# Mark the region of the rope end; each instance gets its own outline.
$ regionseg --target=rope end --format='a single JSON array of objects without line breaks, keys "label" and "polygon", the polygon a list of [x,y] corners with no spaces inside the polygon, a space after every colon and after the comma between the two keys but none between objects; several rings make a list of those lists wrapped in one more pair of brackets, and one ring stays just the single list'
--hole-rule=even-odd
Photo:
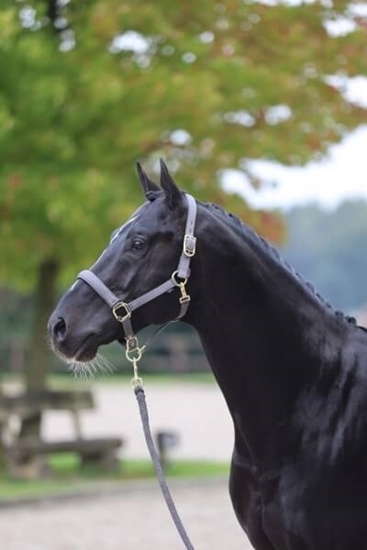
[{"label": "rope end", "polygon": [[143,387],[143,383],[141,378],[134,378],[131,380],[131,384],[134,391],[137,396],[140,393],[144,393]]}]

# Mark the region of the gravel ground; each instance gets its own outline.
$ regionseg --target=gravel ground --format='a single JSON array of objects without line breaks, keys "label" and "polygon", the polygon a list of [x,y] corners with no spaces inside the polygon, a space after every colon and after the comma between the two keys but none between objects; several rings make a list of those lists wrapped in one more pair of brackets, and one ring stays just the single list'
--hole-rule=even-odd
[{"label": "gravel ground", "polygon": [[[5,550],[181,550],[184,548],[174,527],[158,488],[154,485],[143,488],[138,484],[119,494],[44,503],[1,510],[0,518],[1,547]],[[176,482],[172,485],[172,491],[176,504],[189,536],[196,550],[248,550],[252,548],[236,521],[229,500],[226,482],[215,480],[206,483]]]},{"label": "gravel ground", "polygon": [[[173,431],[179,435],[179,445],[172,452],[172,458],[187,458],[229,461],[231,456],[233,441],[233,432],[232,423],[223,397],[218,387],[214,384],[177,383],[172,375],[172,382],[163,384],[147,383],[145,389],[152,431],[162,430]],[[113,385],[109,383],[102,383],[92,386],[97,408],[92,412],[86,411],[82,413],[82,430],[85,435],[94,436],[121,436],[127,442],[121,452],[121,457],[138,458],[147,458],[147,452],[143,436],[136,398],[129,383]],[[48,412],[45,416],[44,434],[47,439],[69,438],[74,433],[70,415],[66,412]]]},{"label": "gravel ground", "polygon": [[[131,550],[179,550],[184,548],[174,527],[158,487],[155,482],[148,486],[141,483],[129,484],[117,494],[108,494],[33,504],[0,510],[0,532],[1,550]],[[209,384],[174,383],[174,378],[170,384],[147,384],[146,393],[153,432],[159,430],[175,431],[179,436],[179,445],[171,453],[172,458],[208,459],[229,462],[233,443],[233,431],[231,421],[223,398],[217,386]],[[174,482],[172,489],[178,510],[196,550],[249,550],[251,547],[236,520],[231,505],[226,481],[208,480],[200,482]],[[135,397],[129,384],[114,385],[107,383],[93,386],[97,406],[95,411],[83,413],[82,423],[83,433],[90,436],[122,436],[126,443],[121,452],[121,457],[148,458]],[[43,434],[49,440],[73,436],[72,424],[69,414],[60,412],[51,412],[46,415]]]}]

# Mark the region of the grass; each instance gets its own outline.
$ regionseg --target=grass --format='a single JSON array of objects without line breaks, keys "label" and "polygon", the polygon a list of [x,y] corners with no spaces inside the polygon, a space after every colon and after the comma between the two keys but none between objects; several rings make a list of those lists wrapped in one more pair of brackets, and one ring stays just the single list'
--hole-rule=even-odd
[{"label": "grass", "polygon": [[[48,384],[51,389],[72,389],[101,384],[105,385],[112,384],[115,386],[119,384],[130,385],[132,377],[132,373],[122,372],[124,373],[101,374],[97,375],[93,378],[89,379],[76,378],[69,371],[64,374],[52,374],[49,378]],[[141,375],[144,385],[148,387],[155,384],[170,384],[175,383],[186,384],[214,384],[214,378],[211,372],[189,373],[158,373],[154,374],[150,373],[145,374],[144,371]],[[0,377],[0,383],[22,385],[23,381],[22,377],[5,374]]]},{"label": "grass", "polygon": [[[80,469],[78,459],[74,454],[53,455],[49,460],[53,473],[52,478],[41,480],[13,480],[0,473],[0,503],[25,498],[41,498],[49,495],[79,492],[104,485],[108,482],[122,483],[128,480],[137,480],[152,479],[155,475],[152,462],[144,460],[126,460],[121,462],[115,471],[108,473],[104,473],[91,468]],[[186,478],[228,475],[229,469],[229,464],[201,461],[178,460],[171,463],[167,468],[166,472],[167,478]]]},{"label": "grass", "polygon": [[[142,377],[145,386],[158,384],[162,385],[169,384],[214,384],[214,378],[211,372],[189,373],[147,373],[141,372],[140,376]],[[76,378],[69,373],[52,375],[50,378],[50,387],[66,386],[73,387],[77,384],[112,384],[115,386],[119,384],[130,384],[133,374],[132,372],[122,372],[124,373],[98,374],[93,378],[86,380]]]}]

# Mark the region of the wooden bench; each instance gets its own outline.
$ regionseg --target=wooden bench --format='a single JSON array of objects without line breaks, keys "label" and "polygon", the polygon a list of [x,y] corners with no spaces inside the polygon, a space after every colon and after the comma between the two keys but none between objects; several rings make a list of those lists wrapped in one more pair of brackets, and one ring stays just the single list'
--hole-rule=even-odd
[{"label": "wooden bench", "polygon": [[[84,410],[92,410],[95,406],[92,393],[88,391],[58,391],[45,390],[41,391],[25,393],[13,396],[5,395],[0,395],[0,418],[1,440],[10,474],[15,477],[30,478],[40,477],[50,471],[45,460],[46,455],[61,453],[75,453],[79,456],[82,467],[87,465],[96,467],[106,470],[110,470],[116,467],[118,463],[117,453],[124,441],[120,438],[85,438],[82,434],[80,414]],[[73,422],[75,437],[69,440],[49,441],[33,437],[21,437],[21,426],[24,421],[50,410],[69,411]]]}]

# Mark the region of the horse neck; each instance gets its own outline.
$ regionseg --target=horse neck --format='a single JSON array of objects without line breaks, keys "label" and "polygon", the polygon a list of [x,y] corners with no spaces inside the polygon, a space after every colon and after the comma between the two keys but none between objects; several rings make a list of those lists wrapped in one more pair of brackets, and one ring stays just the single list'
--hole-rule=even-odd
[{"label": "horse neck", "polygon": [[321,365],[331,364],[338,354],[343,325],[321,301],[259,242],[221,227],[213,234],[213,227],[209,226],[199,237],[201,256],[196,267],[196,280],[204,281],[195,290],[191,307],[190,322],[198,332],[211,367],[226,400],[238,434],[247,451],[259,461],[275,461],[274,453],[281,452],[285,431],[299,394],[317,376]]}]

